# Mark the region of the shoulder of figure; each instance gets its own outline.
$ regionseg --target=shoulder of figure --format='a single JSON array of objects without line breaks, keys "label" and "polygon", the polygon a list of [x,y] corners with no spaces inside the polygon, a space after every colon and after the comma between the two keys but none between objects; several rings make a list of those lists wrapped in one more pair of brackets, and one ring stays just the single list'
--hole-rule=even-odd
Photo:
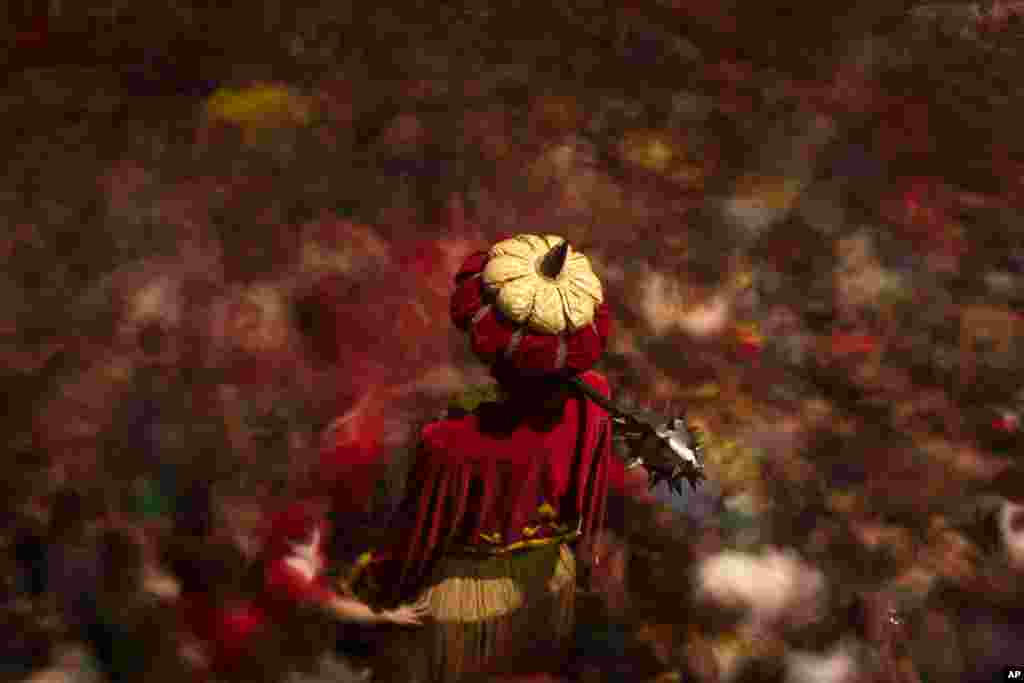
[{"label": "shoulder of figure", "polygon": [[580,375],[582,380],[592,387],[596,389],[603,395],[609,398],[611,397],[611,388],[608,379],[601,373],[595,370],[590,370]]},{"label": "shoulder of figure", "polygon": [[453,439],[453,435],[458,431],[461,419],[453,417],[444,417],[424,424],[419,431],[419,436],[417,447],[428,452],[444,452]]},{"label": "shoulder of figure", "polygon": [[468,386],[453,396],[446,411],[446,416],[456,418],[463,417],[473,412],[486,403],[496,403],[503,400],[503,395],[497,384],[493,383],[488,383]]},{"label": "shoulder of figure", "polygon": [[433,418],[422,421],[416,432],[421,441],[428,432],[437,435],[453,428],[475,412],[481,405],[502,401],[502,395],[495,383],[468,386],[452,395],[445,406]]}]

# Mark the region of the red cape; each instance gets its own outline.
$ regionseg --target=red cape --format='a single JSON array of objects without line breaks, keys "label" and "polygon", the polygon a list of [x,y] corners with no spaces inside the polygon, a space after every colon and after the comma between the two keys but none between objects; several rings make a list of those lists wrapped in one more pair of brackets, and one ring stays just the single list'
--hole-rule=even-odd
[{"label": "red cape", "polygon": [[[487,430],[481,423],[481,409],[463,417],[437,421],[424,427],[405,497],[393,525],[395,529],[392,545],[374,556],[370,574],[388,595],[409,600],[423,585],[437,559],[446,552],[466,546],[488,552],[526,545],[545,537],[560,536],[563,530],[579,531],[586,540],[603,526],[610,478],[617,461],[611,452],[611,422],[607,413],[591,401],[575,396],[568,400],[562,420],[550,431],[540,432],[525,424],[503,434]],[[581,377],[606,396],[610,396],[608,381],[592,370]]]}]

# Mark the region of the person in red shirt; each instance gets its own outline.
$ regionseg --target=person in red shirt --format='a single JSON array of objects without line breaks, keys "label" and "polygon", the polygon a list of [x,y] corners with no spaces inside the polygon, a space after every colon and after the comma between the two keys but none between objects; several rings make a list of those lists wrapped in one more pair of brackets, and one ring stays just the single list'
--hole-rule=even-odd
[{"label": "person in red shirt", "polygon": [[376,611],[357,599],[340,593],[331,587],[326,571],[325,545],[331,530],[319,506],[315,502],[299,501],[288,505],[273,517],[264,551],[264,606],[271,617],[277,621],[284,621],[299,608],[310,607],[323,609],[340,621],[363,623],[388,623],[404,625],[419,625],[426,609],[421,605],[404,605],[392,610]]},{"label": "person in red shirt", "polygon": [[[180,593],[177,606],[179,625],[179,652],[190,666],[194,680],[203,681],[214,679],[230,681],[272,681],[276,678],[269,674],[271,664],[257,653],[273,651],[262,647],[272,637],[266,612],[244,589],[245,559],[238,550],[229,544],[198,536],[178,538],[165,549],[165,560],[180,585]],[[266,677],[256,675],[261,671],[267,673]]]},{"label": "person in red shirt", "polygon": [[376,611],[362,601],[333,588],[327,574],[326,542],[330,533],[330,527],[324,516],[325,506],[307,500],[290,503],[272,516],[264,552],[262,571],[263,583],[262,604],[281,634],[279,649],[291,669],[310,672],[337,647],[334,639],[339,635],[331,624],[390,624],[404,626],[419,626],[425,613],[425,605],[403,605],[391,610]]},{"label": "person in red shirt", "polygon": [[[366,556],[353,586],[376,586],[388,592],[377,597],[388,604],[418,598],[427,602],[431,622],[423,629],[397,634],[391,648],[380,648],[381,665],[374,668],[379,680],[409,683],[454,683],[474,674],[517,675],[561,668],[573,626],[577,567],[572,546],[591,547],[604,523],[609,481],[617,464],[611,449],[611,421],[607,412],[572,389],[565,380],[575,375],[606,396],[610,396],[609,381],[591,369],[603,353],[610,328],[609,312],[588,262],[561,238],[525,235],[469,257],[457,275],[450,309],[456,326],[469,333],[474,352],[490,365],[499,398],[426,425],[418,435],[418,446],[403,499],[393,520],[390,541]],[[501,245],[534,247],[524,260],[569,297],[579,294],[564,285],[571,278],[583,278],[593,301],[574,300],[573,325],[556,334],[545,334],[526,324],[517,325],[487,280],[489,262],[499,254]]]},{"label": "person in red shirt", "polygon": [[336,621],[369,624],[419,625],[426,608],[418,605],[402,606],[392,610],[376,611],[358,600],[340,594],[329,586],[322,547],[330,529],[314,503],[299,501],[288,504],[271,517],[262,559],[257,566],[258,580],[250,590],[245,590],[245,560],[235,549],[200,539],[183,541],[171,563],[181,586],[180,611],[183,634],[183,654],[192,662],[201,681],[213,676],[217,679],[255,682],[276,680],[289,671],[310,663],[332,645],[326,641],[309,637],[308,619],[323,615]]}]

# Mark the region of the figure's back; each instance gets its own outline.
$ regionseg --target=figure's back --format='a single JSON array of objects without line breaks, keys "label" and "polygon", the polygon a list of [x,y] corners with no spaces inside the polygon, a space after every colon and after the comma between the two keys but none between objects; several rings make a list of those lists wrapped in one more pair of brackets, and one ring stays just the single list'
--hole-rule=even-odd
[{"label": "figure's back", "polygon": [[[445,468],[453,481],[465,487],[463,505],[465,513],[451,539],[454,545],[474,552],[499,553],[545,542],[572,541],[578,535],[587,512],[584,507],[585,485],[600,463],[600,432],[609,425],[606,412],[580,396],[570,395],[548,425],[538,425],[533,413],[521,414],[503,402],[485,402],[472,411],[427,425],[422,432],[423,447],[415,470]],[[608,381],[595,371],[582,376],[589,383],[607,396]]]}]

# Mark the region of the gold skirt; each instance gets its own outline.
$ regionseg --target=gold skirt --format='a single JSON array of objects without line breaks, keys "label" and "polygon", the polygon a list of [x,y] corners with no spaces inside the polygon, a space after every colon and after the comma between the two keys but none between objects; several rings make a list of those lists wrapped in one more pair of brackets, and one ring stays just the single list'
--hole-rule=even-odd
[{"label": "gold skirt", "polygon": [[576,564],[573,552],[566,544],[554,544],[507,555],[481,558],[460,556],[445,557],[440,561],[422,597],[429,606],[430,617],[425,627],[401,630],[378,654],[374,680],[398,683],[462,683],[486,679],[489,673],[516,672],[524,665],[536,665],[539,657],[553,657],[565,652],[574,624]]}]

